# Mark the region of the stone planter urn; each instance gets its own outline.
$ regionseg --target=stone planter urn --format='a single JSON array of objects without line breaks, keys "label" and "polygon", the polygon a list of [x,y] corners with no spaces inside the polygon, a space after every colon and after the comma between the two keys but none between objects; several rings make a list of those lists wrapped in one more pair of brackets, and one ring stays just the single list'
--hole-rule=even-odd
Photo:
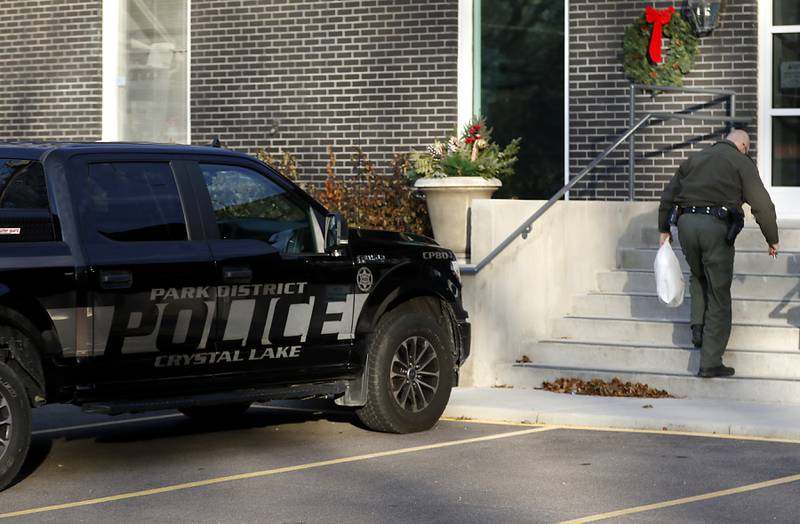
[{"label": "stone planter urn", "polygon": [[470,217],[471,202],[476,199],[489,199],[502,185],[501,181],[495,178],[487,179],[477,177],[452,177],[420,178],[415,183],[415,188],[424,192],[435,239],[441,244],[454,252],[459,261],[463,262],[468,259],[469,251]]}]

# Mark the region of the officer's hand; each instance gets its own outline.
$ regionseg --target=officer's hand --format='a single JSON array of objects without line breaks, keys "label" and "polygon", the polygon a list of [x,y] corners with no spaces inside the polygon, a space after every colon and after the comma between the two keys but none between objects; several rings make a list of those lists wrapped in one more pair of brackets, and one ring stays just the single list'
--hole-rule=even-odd
[{"label": "officer's hand", "polygon": [[671,243],[671,234],[662,232],[661,234],[660,232],[659,246],[663,245],[668,239]]},{"label": "officer's hand", "polygon": [[769,255],[770,256],[774,258],[778,256],[777,255],[779,250],[779,244],[775,243],[777,244],[770,244],[768,253]]}]

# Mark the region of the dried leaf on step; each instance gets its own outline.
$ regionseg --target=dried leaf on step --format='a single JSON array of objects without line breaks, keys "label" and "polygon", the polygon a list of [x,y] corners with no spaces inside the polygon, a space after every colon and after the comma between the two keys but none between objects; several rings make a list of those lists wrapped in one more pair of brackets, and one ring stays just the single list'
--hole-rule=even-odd
[{"label": "dried leaf on step", "polygon": [[[655,398],[669,398],[673,397],[666,391],[652,388],[645,384],[638,383],[624,382],[615,377],[609,383],[598,378],[587,381],[575,378],[560,378],[550,382],[543,382],[542,387],[547,391],[562,393],[595,396],[626,397]],[[652,407],[652,405],[647,405],[643,407]]]}]

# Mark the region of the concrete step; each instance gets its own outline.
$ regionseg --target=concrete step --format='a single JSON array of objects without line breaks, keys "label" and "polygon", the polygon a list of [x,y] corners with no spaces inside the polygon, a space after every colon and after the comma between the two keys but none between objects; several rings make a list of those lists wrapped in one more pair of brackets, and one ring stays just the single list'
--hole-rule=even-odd
[{"label": "concrete step", "polygon": [[[553,339],[566,340],[590,340],[594,342],[630,343],[649,345],[689,347],[691,339],[691,332],[688,322],[678,322],[655,320],[642,320],[618,318],[583,317],[565,317],[554,320],[552,329]],[[800,330],[793,326],[766,326],[762,325],[734,323],[727,348],[763,351],[797,351],[800,347]]]},{"label": "concrete step", "polygon": [[[749,226],[742,231],[737,238],[735,246],[739,250],[753,250],[766,252],[767,245],[763,235],[760,230],[755,226]],[[779,228],[780,248],[789,251],[800,251],[800,229]],[[643,228],[641,236],[641,247],[658,247],[659,232],[655,226],[651,228]]]},{"label": "concrete step", "polygon": [[[530,364],[501,364],[495,368],[497,384],[521,387],[540,388],[543,381],[551,381],[563,377],[589,380],[597,378],[608,381],[616,377],[625,382],[637,382],[668,391],[673,396],[685,398],[713,398],[767,402],[800,403],[800,381],[775,378],[760,378],[748,377],[737,372],[736,376],[728,378],[701,379],[688,372],[675,374],[642,372],[630,372],[611,369],[595,370],[580,368],[538,366]],[[647,404],[647,399],[642,399],[643,404]]]},{"label": "concrete step", "polygon": [[[740,273],[735,275],[732,287],[732,297],[737,298],[745,298],[787,301],[800,299],[800,277],[793,275],[750,274]],[[598,291],[616,293],[655,293],[655,279],[653,270],[647,271],[618,270],[598,273]],[[688,273],[683,275],[688,285],[689,279]]]},{"label": "concrete step", "polygon": [[[689,321],[690,312],[690,295],[687,290],[684,302],[678,308],[671,308],[660,302],[655,294],[611,293],[593,293],[577,296],[573,299],[572,315],[577,316],[596,316],[621,318]],[[763,324],[767,325],[800,326],[800,300],[787,301],[751,299],[736,299],[732,301],[734,322]]]},{"label": "concrete step", "polygon": [[[699,367],[700,351],[692,347],[670,347],[647,345],[612,343],[597,343],[581,341],[544,340],[523,345],[523,354],[527,356],[531,364],[542,366],[593,369],[611,368],[627,372],[642,372],[676,374],[695,373]],[[735,367],[738,373],[745,376],[790,379],[800,380],[800,352],[771,352],[739,350],[726,350],[724,357],[725,364]]]},{"label": "concrete step", "polygon": [[[781,252],[777,258],[772,258],[764,251],[737,251],[734,261],[734,273],[751,273],[793,275],[800,275],[800,253],[794,252]],[[652,270],[657,252],[657,248],[622,248],[617,251],[618,267],[622,269],[637,270]],[[675,252],[683,270],[688,272],[688,267],[682,250],[678,249]]]}]

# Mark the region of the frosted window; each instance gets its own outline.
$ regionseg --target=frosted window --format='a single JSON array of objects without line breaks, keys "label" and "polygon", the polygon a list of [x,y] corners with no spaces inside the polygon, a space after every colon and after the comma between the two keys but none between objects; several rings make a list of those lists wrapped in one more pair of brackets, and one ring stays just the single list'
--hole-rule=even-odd
[{"label": "frosted window", "polygon": [[119,140],[171,143],[188,143],[187,119],[188,109],[187,43],[188,37],[187,0],[120,0],[118,59],[118,73],[116,82],[118,89],[118,135]]}]

